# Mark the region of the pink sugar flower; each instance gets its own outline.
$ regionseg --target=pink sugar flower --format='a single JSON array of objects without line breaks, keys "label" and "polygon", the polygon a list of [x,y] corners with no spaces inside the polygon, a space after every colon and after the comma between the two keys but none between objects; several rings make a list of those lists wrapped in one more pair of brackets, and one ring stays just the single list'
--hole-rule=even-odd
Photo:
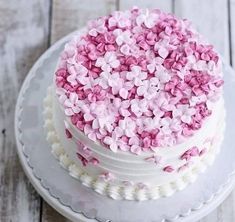
[{"label": "pink sugar flower", "polygon": [[98,176],[106,182],[112,181],[116,178],[115,177],[112,173],[108,172],[106,172],[99,175],[101,176]]},{"label": "pink sugar flower", "polygon": [[150,62],[147,66],[147,68],[150,73],[154,73],[160,66],[161,68],[162,63],[163,64],[164,61],[165,60],[160,57],[154,57],[156,58],[151,58],[151,64]]},{"label": "pink sugar flower", "polygon": [[78,96],[76,93],[70,93],[69,98],[66,98],[63,103],[65,107],[65,113],[67,116],[71,116],[80,112],[81,109],[80,108],[83,102],[81,101],[79,101]]},{"label": "pink sugar flower", "polygon": [[141,26],[143,24],[148,28],[153,28],[155,25],[158,18],[158,15],[154,13],[149,12],[149,10],[147,9],[141,13],[136,19],[136,22],[138,26]]},{"label": "pink sugar flower", "polygon": [[86,136],[87,134],[87,136],[90,140],[95,141],[97,140],[97,137],[95,132],[92,128],[90,124],[85,124],[83,130],[85,134]]},{"label": "pink sugar flower", "polygon": [[165,135],[169,135],[174,131],[180,131],[181,128],[180,121],[176,119],[173,119],[169,117],[164,117],[166,118],[161,118],[160,122],[161,128],[161,132],[165,133],[163,134]]},{"label": "pink sugar flower", "polygon": [[185,123],[190,124],[192,120],[192,116],[196,114],[196,112],[195,108],[190,108],[189,105],[179,105],[176,107],[178,108],[173,111],[173,115],[174,119],[176,117],[180,117],[181,121]]},{"label": "pink sugar flower", "polygon": [[149,131],[156,129],[160,127],[159,122],[160,122],[160,118],[158,117],[148,117],[150,118],[145,118],[143,121],[143,129]]},{"label": "pink sugar flower", "polygon": [[137,89],[137,95],[140,96],[145,96],[143,97],[149,100],[153,98],[159,93],[160,89],[160,84],[158,78],[152,77],[154,78],[152,78],[148,80],[143,81],[143,85],[139,86]]},{"label": "pink sugar flower", "polygon": [[188,161],[193,157],[195,156],[199,156],[200,154],[199,149],[196,147],[192,147],[192,148],[188,150],[181,155],[180,159]]},{"label": "pink sugar flower", "polygon": [[140,155],[141,151],[141,147],[137,145],[131,145],[130,150],[131,153],[138,155]]},{"label": "pink sugar flower", "polygon": [[161,46],[158,50],[158,52],[159,56],[163,58],[164,59],[168,56],[169,52],[166,48],[162,47]]},{"label": "pink sugar flower", "polygon": [[131,37],[131,32],[129,30],[123,31],[120,29],[115,29],[113,32],[113,33],[116,37],[116,40],[115,40],[118,46],[120,46],[125,43],[126,44],[130,45],[133,41]]},{"label": "pink sugar flower", "polygon": [[126,76],[127,80],[133,81],[133,82],[135,86],[139,86],[143,85],[143,79],[144,81],[147,77],[147,73],[146,72],[142,72],[141,67],[137,66],[133,66],[132,65],[131,70],[130,72],[127,72]]},{"label": "pink sugar flower", "polygon": [[199,96],[192,96],[189,101],[190,106],[194,106],[198,104],[206,102],[207,98],[205,94],[203,94]]},{"label": "pink sugar flower", "polygon": [[69,66],[68,71],[70,75],[68,75],[67,80],[72,86],[73,86],[77,85],[78,81],[82,84],[83,82],[83,86],[87,81],[87,80],[86,76],[88,72],[88,69],[82,65],[80,64],[77,64]]},{"label": "pink sugar flower", "polygon": [[105,130],[109,132],[113,132],[112,131],[114,127],[113,128],[113,124],[115,120],[115,119],[112,115],[110,116],[106,115],[108,116],[97,116],[96,119],[94,119],[92,123],[92,127],[93,129],[97,129],[102,128],[100,129]]},{"label": "pink sugar flower", "polygon": [[170,74],[166,71],[168,70],[164,70],[163,68],[160,68],[160,66],[158,66],[156,71],[155,73],[155,77],[156,77],[158,78],[160,83],[163,84],[169,82],[171,78]]},{"label": "pink sugar flower", "polygon": [[91,21],[92,22],[88,23],[89,31],[88,30],[89,35],[96,37],[99,33],[104,33],[108,30],[107,29],[105,26],[105,19],[103,18],[99,18],[99,19]]},{"label": "pink sugar flower", "polygon": [[115,136],[109,137],[111,136],[106,136],[103,141],[105,144],[109,145],[110,150],[114,151],[112,152],[117,152],[118,147],[117,142],[117,138]]},{"label": "pink sugar flower", "polygon": [[145,137],[142,142],[143,142],[143,150],[147,149],[147,151],[150,147],[151,149],[151,143],[152,139],[148,137]]},{"label": "pink sugar flower", "polygon": [[79,141],[77,141],[77,152],[83,156],[84,158],[88,159],[92,157],[92,151],[81,142]]},{"label": "pink sugar flower", "polygon": [[73,137],[72,136],[71,132],[67,129],[65,129],[65,133],[67,138],[69,139]]},{"label": "pink sugar flower", "polygon": [[125,82],[121,79],[119,79],[118,82],[113,82],[112,91],[114,94],[114,95],[118,93],[121,98],[125,100],[127,99],[129,95],[129,90],[130,92],[133,88],[133,83],[129,81],[130,82]]},{"label": "pink sugar flower", "polygon": [[109,28],[117,26],[118,27],[122,28],[129,27],[131,24],[130,17],[130,13],[126,11],[127,12],[116,11],[115,12],[114,11],[112,15],[108,20],[108,22]]},{"label": "pink sugar flower", "polygon": [[143,113],[147,112],[148,108],[148,104],[147,106],[148,103],[146,99],[134,99],[130,101],[131,105],[131,111],[138,117],[142,116]]},{"label": "pink sugar flower", "polygon": [[114,106],[117,110],[118,108],[119,113],[124,117],[130,116],[131,114],[128,109],[130,106],[130,102],[127,100],[122,101],[120,98],[114,98],[114,102],[113,100]]},{"label": "pink sugar flower", "polygon": [[122,134],[128,136],[126,137],[131,137],[135,136],[135,132],[134,132],[136,127],[136,123],[130,118],[129,117],[125,117],[123,120],[119,120],[119,126],[122,132]]},{"label": "pink sugar flower", "polygon": [[98,67],[101,67],[102,70],[106,72],[112,72],[110,71],[114,68],[116,68],[120,65],[120,61],[117,58],[114,52],[106,52],[104,56],[105,57],[99,57],[96,61],[95,65]]},{"label": "pink sugar flower", "polygon": [[89,161],[89,163],[91,163],[93,165],[98,165],[99,164],[99,160],[96,158],[92,157]]},{"label": "pink sugar flower", "polygon": [[92,128],[95,129],[99,129],[99,128],[109,131],[107,132],[111,132],[113,129],[113,124],[115,121],[114,113],[109,112],[108,108],[105,102],[103,102],[99,101],[96,105],[95,103],[94,106],[93,114],[95,117],[95,118],[92,123]]},{"label": "pink sugar flower", "polygon": [[122,78],[120,77],[119,73],[116,72],[111,75],[110,76],[108,80],[108,84],[111,88],[112,89],[112,93],[115,95],[119,94],[123,99],[127,99],[128,95],[128,90],[132,88],[132,84],[129,82],[124,82]]},{"label": "pink sugar flower", "polygon": [[174,171],[174,168],[171,166],[167,166],[163,168],[163,171],[166,172],[170,173]]},{"label": "pink sugar flower", "polygon": [[125,44],[123,44],[120,48],[120,52],[124,55],[129,56],[131,53],[131,47],[129,45]]},{"label": "pink sugar flower", "polygon": [[162,157],[154,154],[154,155],[151,156],[144,159],[148,162],[150,162],[155,164],[158,165],[162,163]]},{"label": "pink sugar flower", "polygon": [[130,138],[128,143],[130,144],[128,145],[139,145],[140,143],[139,138],[136,136],[134,136]]},{"label": "pink sugar flower", "polygon": [[78,152],[77,154],[78,159],[79,158],[82,163],[83,166],[86,167],[88,163],[88,160],[80,154]]}]

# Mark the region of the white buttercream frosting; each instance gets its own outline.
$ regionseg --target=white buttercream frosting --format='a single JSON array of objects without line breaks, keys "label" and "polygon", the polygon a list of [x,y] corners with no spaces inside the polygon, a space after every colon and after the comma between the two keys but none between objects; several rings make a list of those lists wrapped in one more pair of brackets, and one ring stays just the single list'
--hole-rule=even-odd
[{"label": "white buttercream frosting", "polygon": [[[48,90],[48,94],[44,102],[45,124],[47,131],[47,139],[52,145],[52,153],[60,162],[62,166],[69,170],[70,175],[80,180],[84,185],[92,188],[98,193],[112,197],[114,199],[140,200],[155,199],[166,196],[171,196],[176,190],[181,190],[194,181],[199,173],[204,171],[213,161],[218,151],[223,137],[224,121],[225,112],[223,106],[223,100],[218,101],[214,108],[213,113],[203,127],[194,136],[189,138],[186,142],[180,144],[173,147],[160,148],[156,154],[162,157],[162,162],[157,164],[145,160],[154,153],[146,152],[137,155],[119,150],[115,153],[99,144],[93,142],[76,129],[73,126],[64,114],[55,96],[54,88],[53,87]],[[75,139],[80,141],[89,147],[93,156],[99,160],[98,165],[88,164],[85,168],[81,163],[76,154],[77,150],[77,146]],[[185,169],[181,171],[176,170],[181,166],[186,163],[186,160],[180,158],[181,155],[194,145],[201,149],[206,147],[207,149],[204,155],[192,158],[193,162]],[[65,134],[65,127],[64,120],[66,120],[66,127],[68,127],[72,135],[72,139],[68,139]],[[167,165],[173,166],[175,170],[168,173],[162,170]],[[110,173],[110,179],[104,180],[99,176],[104,173]],[[213,142],[205,142],[207,138],[214,138]]]}]

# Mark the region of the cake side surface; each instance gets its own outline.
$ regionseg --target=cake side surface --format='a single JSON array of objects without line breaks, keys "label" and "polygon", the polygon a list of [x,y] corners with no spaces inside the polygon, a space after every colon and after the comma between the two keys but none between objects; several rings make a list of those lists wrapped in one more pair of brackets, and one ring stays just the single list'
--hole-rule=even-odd
[{"label": "cake side surface", "polygon": [[[132,186],[145,190],[145,199],[157,199],[146,194],[152,194],[151,189],[159,189],[174,184],[188,174],[192,175],[192,171],[205,160],[214,157],[218,150],[223,131],[225,113],[222,95],[223,78],[220,59],[214,48],[210,45],[193,29],[188,21],[178,19],[172,15],[164,13],[158,10],[144,10],[135,8],[129,11],[117,12],[90,22],[87,27],[77,33],[71,41],[67,43],[60,57],[54,79],[51,97],[54,129],[66,154],[70,160],[93,180],[100,180],[112,187]],[[126,195],[121,195],[124,200]]]},{"label": "cake side surface", "polygon": [[[224,125],[224,118],[225,114],[224,110],[222,111],[221,120],[213,137],[213,140],[209,139],[204,146],[208,149],[194,163],[186,167],[185,166],[177,172],[176,177],[169,175],[168,182],[166,181],[160,185],[160,183],[149,180],[143,180],[143,177],[139,177],[141,182],[134,182],[128,177],[129,181],[118,178],[108,171],[103,171],[102,167],[99,167],[101,174],[97,173],[97,166],[84,167],[80,160],[73,157],[77,156],[76,147],[74,143],[70,140],[68,141],[64,135],[65,134],[61,131],[62,133],[55,129],[54,120],[53,100],[54,98],[53,91],[50,87],[47,97],[45,99],[44,113],[45,119],[45,127],[47,131],[47,139],[52,145],[52,152],[56,158],[58,158],[62,166],[69,170],[70,175],[78,179],[86,186],[90,187],[100,194],[106,195],[114,199],[140,200],[156,199],[174,194],[174,192],[181,190],[191,183],[195,181],[199,173],[203,172],[208,166],[212,164],[217,153],[219,152],[221,143],[223,139]],[[161,170],[158,172],[165,176]],[[71,152],[74,148],[75,152]],[[144,163],[143,159],[141,163]]]}]

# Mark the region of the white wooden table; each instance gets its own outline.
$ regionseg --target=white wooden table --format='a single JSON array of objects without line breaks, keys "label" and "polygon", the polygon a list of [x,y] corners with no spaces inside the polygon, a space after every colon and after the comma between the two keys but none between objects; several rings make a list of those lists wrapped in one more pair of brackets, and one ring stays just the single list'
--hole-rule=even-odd
[{"label": "white wooden table", "polygon": [[[57,40],[68,33],[86,24],[87,20],[99,16],[107,14],[113,10],[130,8],[134,5],[142,7],[159,8],[165,11],[173,12],[179,16],[190,19],[201,32],[215,45],[218,50],[230,64],[235,66],[235,0],[0,0],[0,222],[68,222],[68,220],[61,216],[43,201],[41,197],[37,194],[25,176],[20,165],[16,152],[14,135],[13,131],[15,102],[21,85],[28,71],[38,57],[52,44]],[[235,222],[235,190],[224,202],[221,206],[205,218],[200,222]]]}]

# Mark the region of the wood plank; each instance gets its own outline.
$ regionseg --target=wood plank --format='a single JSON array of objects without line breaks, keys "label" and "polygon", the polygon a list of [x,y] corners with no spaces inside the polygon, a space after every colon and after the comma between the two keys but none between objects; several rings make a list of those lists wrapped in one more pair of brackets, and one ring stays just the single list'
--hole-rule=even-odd
[{"label": "wood plank", "polygon": [[43,204],[43,209],[41,217],[43,219],[40,221],[45,222],[71,222],[71,221],[61,215],[45,202]]},{"label": "wood plank", "polygon": [[51,41],[54,42],[65,35],[85,25],[88,20],[96,18],[100,16],[105,15],[116,9],[117,4],[116,0],[104,0],[100,1],[88,0],[84,1],[82,0],[53,0],[52,23],[52,35]]},{"label": "wood plank", "polygon": [[50,5],[48,0],[29,1],[27,0],[13,0],[9,1],[0,1],[0,13],[1,17],[0,22],[0,98],[0,198],[0,222],[18,221],[22,221],[38,222],[40,217],[40,211],[41,199],[32,187],[22,170],[17,155],[14,134],[14,112],[17,95],[23,80],[33,63],[47,47],[48,38],[49,14]]},{"label": "wood plank", "polygon": [[229,36],[228,13],[228,6],[227,1],[217,0],[189,0],[191,1],[185,0],[176,0],[174,6],[176,15],[191,20],[196,28],[208,39],[225,58],[229,62]]},{"label": "wood plank", "polygon": [[168,12],[172,12],[173,1],[171,0],[137,0],[139,1],[133,0],[120,0],[119,6],[121,10],[127,9],[131,9],[133,6],[137,6],[141,8],[158,8],[164,11]]},{"label": "wood plank", "polygon": [[235,67],[235,0],[230,0],[230,30],[231,28],[230,32],[231,36],[230,34],[231,51],[230,49],[231,55],[231,61],[234,69]]}]

